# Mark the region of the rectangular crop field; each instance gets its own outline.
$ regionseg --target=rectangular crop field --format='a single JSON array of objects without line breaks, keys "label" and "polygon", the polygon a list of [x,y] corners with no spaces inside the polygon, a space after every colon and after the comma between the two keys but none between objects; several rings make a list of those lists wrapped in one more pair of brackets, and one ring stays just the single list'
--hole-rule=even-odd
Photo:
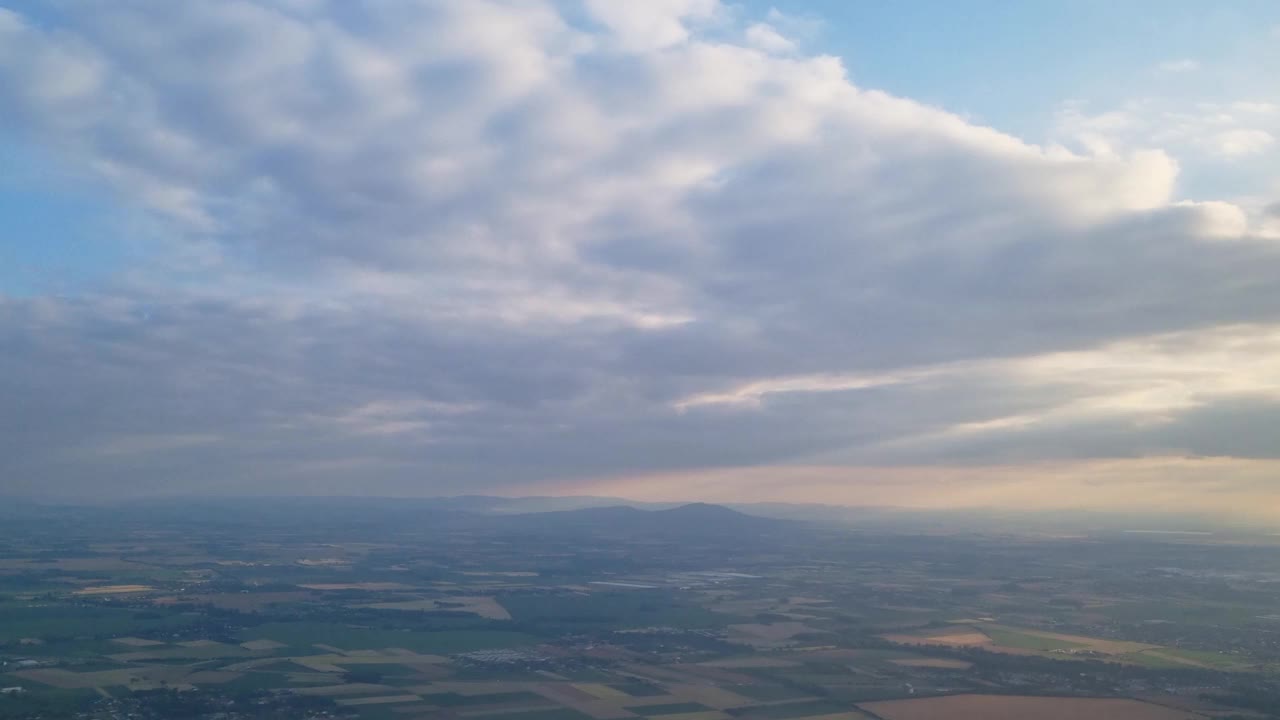
[{"label": "rectangular crop field", "polygon": [[366,649],[405,648],[419,652],[446,653],[525,646],[536,643],[537,639],[524,633],[501,631],[451,631],[417,632],[358,627],[334,623],[304,622],[291,623],[270,623],[248,629],[243,635],[246,640],[266,639],[297,647],[305,647],[319,644],[330,645],[347,651]]},{"label": "rectangular crop field", "polygon": [[1128,699],[968,695],[861,703],[861,707],[886,720],[1025,720],[1030,717],[1039,720],[1197,720],[1206,717],[1200,714]]}]

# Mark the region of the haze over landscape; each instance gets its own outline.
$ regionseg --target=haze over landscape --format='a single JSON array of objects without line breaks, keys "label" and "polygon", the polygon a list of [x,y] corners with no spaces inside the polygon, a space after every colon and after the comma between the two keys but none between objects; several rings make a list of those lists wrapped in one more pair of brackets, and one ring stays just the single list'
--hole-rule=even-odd
[{"label": "haze over landscape", "polygon": [[1269,2],[1030,3],[768,3],[703,0],[346,3],[335,0],[0,2],[0,494],[62,500],[197,495],[604,495],[651,501],[780,501],[937,508],[1197,511],[1267,520],[1280,516],[1280,161],[1280,6]]},{"label": "haze over landscape", "polygon": [[1280,4],[1272,0],[218,0],[0,0],[0,720],[1280,720]]}]

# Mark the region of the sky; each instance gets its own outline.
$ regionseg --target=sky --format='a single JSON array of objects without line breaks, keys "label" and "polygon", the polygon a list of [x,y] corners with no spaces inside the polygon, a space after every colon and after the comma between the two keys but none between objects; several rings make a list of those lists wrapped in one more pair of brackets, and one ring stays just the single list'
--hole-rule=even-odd
[{"label": "sky", "polygon": [[61,499],[199,495],[609,494],[644,500],[787,501],[918,507],[1197,511],[1280,520],[1280,4],[1266,1],[893,2],[714,0],[191,0],[0,1],[0,493]]}]

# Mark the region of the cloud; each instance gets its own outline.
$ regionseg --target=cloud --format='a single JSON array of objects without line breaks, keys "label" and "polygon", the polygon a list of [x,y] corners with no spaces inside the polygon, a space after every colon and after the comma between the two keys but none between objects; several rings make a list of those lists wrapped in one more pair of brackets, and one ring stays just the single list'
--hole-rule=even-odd
[{"label": "cloud", "polygon": [[688,22],[706,20],[714,16],[720,7],[717,0],[653,0],[643,3],[620,3],[609,0],[587,0],[586,7],[592,17],[609,29],[616,40],[624,49],[638,51],[661,49],[684,42],[690,37]]},{"label": "cloud", "polygon": [[1201,66],[1198,60],[1184,58],[1179,59],[1163,61],[1156,66],[1160,72],[1169,73],[1182,73],[1193,72],[1199,70]]},{"label": "cloud", "polygon": [[1272,523],[1280,512],[1273,490],[1275,463],[1225,458],[1194,458],[1166,456],[1131,460],[1107,460],[957,467],[919,466],[866,466],[798,465],[677,472],[611,478],[589,484],[543,485],[541,492],[627,496],[656,501],[671,501],[697,495],[721,502],[794,502],[797,497],[822,498],[828,502],[877,507],[903,507],[930,510],[989,510],[1011,507],[1035,510],[1125,511],[1135,513],[1170,512],[1220,515]]},{"label": "cloud", "polygon": [[1132,101],[1117,109],[1091,113],[1076,105],[1067,105],[1060,109],[1056,124],[1056,136],[1071,144],[1078,144],[1094,152],[1105,154],[1120,151],[1131,151],[1136,147],[1158,147],[1171,149],[1181,155],[1194,152],[1216,158],[1236,159],[1265,152],[1275,143],[1273,133],[1256,126],[1280,127],[1280,109],[1271,103],[1255,101],[1237,101],[1229,103],[1204,103],[1192,108],[1179,107],[1167,101],[1142,100]]},{"label": "cloud", "polygon": [[128,435],[111,437],[91,450],[90,454],[98,454],[107,456],[130,455],[152,455],[169,451],[216,443],[222,438],[214,434],[156,434],[132,436]]},{"label": "cloud", "polygon": [[1274,136],[1264,130],[1250,129],[1234,129],[1216,134],[1209,140],[1209,144],[1216,153],[1227,158],[1236,158],[1259,154],[1269,149],[1275,142]]},{"label": "cloud", "polygon": [[797,49],[795,43],[783,36],[773,26],[766,23],[756,23],[751,25],[746,29],[745,36],[747,43],[752,46],[770,53],[779,54],[791,53]]},{"label": "cloud", "polygon": [[1180,86],[1177,93],[1132,100],[1110,108],[1091,108],[1082,103],[1069,103],[1060,107],[1051,136],[1059,143],[1099,157],[1123,156],[1145,148],[1159,148],[1179,167],[1178,190],[1179,200],[1193,200],[1206,197],[1229,201],[1242,207],[1256,221],[1252,231],[1258,235],[1276,235],[1258,215],[1259,208],[1274,198],[1274,193],[1265,194],[1274,181],[1275,138],[1280,131],[1280,107],[1255,95],[1198,102],[1186,97],[1186,89]]},{"label": "cloud", "polygon": [[[831,465],[835,460],[859,466],[919,463],[927,459],[943,462],[1006,460],[1078,460],[1094,457],[1126,457],[1175,452],[1279,459],[1268,437],[1272,421],[1280,420],[1280,367],[1274,360],[1280,347],[1280,333],[1275,326],[1233,326],[1206,331],[1170,333],[1117,341],[1090,349],[912,367],[878,375],[780,377],[680,399],[675,406],[688,412],[726,412],[787,415],[795,422],[829,404],[823,395],[857,401],[863,423],[877,419],[882,436],[806,459],[811,464]],[[893,404],[929,409],[897,422]],[[1222,417],[1235,414],[1241,421],[1224,423]],[[1215,433],[1211,427],[1231,427],[1230,433]],[[1242,405],[1249,405],[1250,418],[1245,422]]]},{"label": "cloud", "polygon": [[[585,482],[594,478],[781,466],[824,458],[851,466],[973,466],[1165,452],[1171,445],[1230,455],[1254,445],[1209,432],[1205,419],[1252,396],[1258,418],[1270,417],[1270,390],[1242,333],[1270,334],[1280,321],[1280,251],[1235,204],[1177,198],[1180,165],[1156,143],[1132,143],[1142,112],[1070,118],[1101,139],[1082,150],[1034,144],[915,101],[853,84],[838,58],[802,53],[779,18],[738,18],[714,1],[564,4],[491,0],[397,4],[181,2],[80,3],[42,22],[8,11],[0,21],[0,129],[51,151],[151,223],[161,241],[144,264],[67,296],[0,299],[0,389],[8,401],[0,471],[16,492],[351,492],[425,494]],[[1061,363],[1083,356],[1100,384],[1063,380]],[[1212,369],[1179,382],[1177,366],[1203,362]],[[1218,343],[1203,352],[1178,349],[1202,336]],[[1156,370],[1125,373],[1135,353]]]}]

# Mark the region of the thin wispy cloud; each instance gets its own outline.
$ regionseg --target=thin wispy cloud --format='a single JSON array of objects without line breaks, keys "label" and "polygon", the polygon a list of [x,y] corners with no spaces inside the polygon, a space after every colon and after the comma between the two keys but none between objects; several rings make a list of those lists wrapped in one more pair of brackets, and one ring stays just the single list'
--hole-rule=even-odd
[{"label": "thin wispy cloud", "polygon": [[1197,71],[1201,68],[1201,63],[1197,60],[1186,58],[1163,61],[1157,65],[1157,70],[1167,73],[1185,73]]}]

